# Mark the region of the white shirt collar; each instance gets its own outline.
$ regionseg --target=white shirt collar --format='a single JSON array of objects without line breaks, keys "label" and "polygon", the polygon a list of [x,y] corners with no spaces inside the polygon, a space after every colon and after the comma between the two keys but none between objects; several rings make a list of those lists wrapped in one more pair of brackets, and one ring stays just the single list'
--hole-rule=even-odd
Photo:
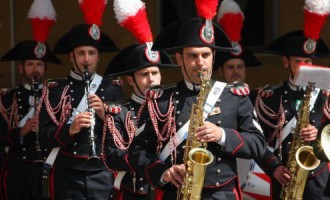
[{"label": "white shirt collar", "polygon": [[[84,79],[83,75],[79,74],[78,74],[72,70],[70,72],[70,77],[71,77],[76,80],[83,81]],[[91,75],[90,80],[94,80],[93,79],[95,75],[95,73]]]},{"label": "white shirt collar", "polygon": [[185,83],[188,89],[192,91],[199,91],[200,87],[200,85],[198,85],[188,82],[190,81],[184,80]]},{"label": "white shirt collar", "polygon": [[[32,86],[31,85],[26,83],[22,83],[22,85],[25,89],[30,90],[32,90]],[[43,87],[43,83],[39,83],[41,84],[38,84],[38,89],[42,89]]]},{"label": "white shirt collar", "polygon": [[293,83],[291,79],[289,79],[288,82],[288,84],[291,90],[296,91],[300,91],[302,88],[304,92],[305,91],[305,87],[298,86]]}]

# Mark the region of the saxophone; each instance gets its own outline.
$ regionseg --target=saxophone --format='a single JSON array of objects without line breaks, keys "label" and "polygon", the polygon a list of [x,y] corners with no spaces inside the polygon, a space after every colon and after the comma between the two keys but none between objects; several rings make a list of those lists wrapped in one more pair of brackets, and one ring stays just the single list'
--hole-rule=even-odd
[{"label": "saxophone", "polygon": [[209,81],[203,79],[201,73],[198,74],[201,79],[200,91],[197,98],[197,103],[192,105],[192,108],[190,118],[190,122],[188,131],[188,135],[186,141],[183,160],[185,167],[186,171],[185,176],[185,182],[178,191],[178,199],[187,200],[197,200],[201,198],[201,193],[203,186],[206,169],[206,166],[213,161],[213,156],[211,152],[206,149],[208,143],[202,143],[195,138],[194,135],[198,127],[202,126],[204,122],[203,113],[205,100],[211,88]]},{"label": "saxophone", "polygon": [[301,131],[301,129],[306,127],[309,123],[310,109],[309,105],[310,103],[311,93],[315,88],[313,83],[309,83],[306,89],[306,92],[303,99],[302,106],[299,111],[298,116],[297,122],[292,138],[291,146],[286,167],[290,170],[291,174],[290,181],[282,188],[281,193],[281,199],[286,200],[303,199],[303,195],[305,186],[309,171],[314,169],[320,164],[320,160],[317,159],[313,151],[313,147],[308,144],[310,143],[303,140],[302,141],[299,135]]}]

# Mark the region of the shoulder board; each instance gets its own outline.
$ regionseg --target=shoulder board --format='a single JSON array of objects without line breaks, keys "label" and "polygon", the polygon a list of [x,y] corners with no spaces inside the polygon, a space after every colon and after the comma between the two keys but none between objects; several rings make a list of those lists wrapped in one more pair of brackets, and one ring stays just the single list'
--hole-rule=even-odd
[{"label": "shoulder board", "polygon": [[274,90],[275,90],[283,86],[283,83],[279,83],[281,84],[271,85],[266,85],[263,87],[256,89],[258,90],[258,94],[263,98],[267,98],[272,96],[274,94]]},{"label": "shoulder board", "polygon": [[163,88],[164,90],[168,90],[173,89],[178,86],[176,85],[178,84],[166,84],[168,85],[164,85]]},{"label": "shoulder board", "polygon": [[121,101],[112,101],[104,102],[104,107],[106,112],[112,114],[117,114],[121,112],[121,107],[124,106],[128,105],[132,102],[128,100],[123,100]]},{"label": "shoulder board", "polygon": [[246,83],[238,82],[233,82],[235,83],[227,84],[227,86],[232,94],[239,96],[246,96],[250,94],[250,90],[248,85]]},{"label": "shoulder board", "polygon": [[48,88],[53,88],[57,87],[60,83],[66,80],[67,79],[62,79],[54,80],[50,79],[46,81],[46,84]]},{"label": "shoulder board", "polygon": [[13,89],[7,88],[1,88],[0,93],[0,95],[6,95],[10,93]]},{"label": "shoulder board", "polygon": [[1,89],[1,95],[7,95],[16,93],[19,89],[20,90],[21,87],[19,86],[17,86],[13,88],[5,88]]}]

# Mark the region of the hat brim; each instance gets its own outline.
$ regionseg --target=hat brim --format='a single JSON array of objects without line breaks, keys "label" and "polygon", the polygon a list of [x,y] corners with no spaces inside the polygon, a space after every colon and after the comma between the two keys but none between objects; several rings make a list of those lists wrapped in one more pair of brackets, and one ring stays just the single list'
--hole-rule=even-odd
[{"label": "hat brim", "polygon": [[1,57],[1,61],[6,61],[25,60],[41,60],[47,62],[49,62],[55,64],[62,64],[62,63],[51,50],[48,45],[49,44],[45,44],[46,48],[46,50],[45,54],[42,58],[38,58],[35,54],[34,52],[38,42],[37,42],[33,40],[27,40],[19,43],[13,48],[6,53],[6,54]]},{"label": "hat brim", "polygon": [[70,53],[73,49],[79,46],[92,46],[96,48],[101,52],[115,52],[119,50],[115,44],[105,33],[101,32],[100,31],[100,36],[99,40],[95,40],[90,36],[89,31],[90,25],[86,24],[79,24],[75,26],[74,25],[71,30],[63,35],[56,43],[54,49],[54,53],[59,54],[66,54]]},{"label": "hat brim", "polygon": [[110,78],[113,77],[117,76],[130,74],[141,69],[153,66],[157,66],[161,69],[166,68],[174,68],[178,66],[173,64],[170,58],[165,52],[161,51],[159,51],[160,59],[159,61],[155,63],[151,62],[145,58],[145,52],[144,50],[146,46],[145,44],[135,44],[127,47],[122,50],[112,59],[107,68],[105,74],[104,72],[104,77]]},{"label": "hat brim", "polygon": [[162,31],[158,35],[155,40],[153,45],[152,50],[164,50],[169,53],[173,53],[181,51],[184,47],[209,47],[216,51],[223,52],[235,51],[230,42],[230,41],[225,33],[217,24],[213,23],[214,37],[214,42],[210,43],[206,43],[201,39],[200,34],[201,27],[204,25],[205,20],[201,18],[191,18],[189,19],[185,19],[175,22],[167,27]]}]

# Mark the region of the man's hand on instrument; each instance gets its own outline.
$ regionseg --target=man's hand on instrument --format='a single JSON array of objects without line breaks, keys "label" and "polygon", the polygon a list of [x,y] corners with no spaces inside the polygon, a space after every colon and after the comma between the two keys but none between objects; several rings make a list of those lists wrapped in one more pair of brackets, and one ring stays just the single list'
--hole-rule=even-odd
[{"label": "man's hand on instrument", "polygon": [[304,140],[309,142],[312,141],[316,140],[318,131],[316,127],[309,124],[308,125],[306,128],[302,128],[301,131],[300,135],[303,140],[304,138]]},{"label": "man's hand on instrument", "polygon": [[222,136],[223,133],[221,128],[210,122],[206,121],[205,120],[204,125],[200,126],[202,127],[197,128],[197,133],[196,131],[195,137],[202,142],[217,142],[221,140]]},{"label": "man's hand on instrument", "polygon": [[167,183],[170,182],[176,186],[177,187],[179,187],[183,185],[184,183],[185,172],[185,168],[184,164],[179,164],[181,165],[174,165],[170,168],[165,171],[162,176],[162,178],[163,182]]},{"label": "man's hand on instrument", "polygon": [[26,123],[25,124],[21,129],[20,132],[20,136],[23,137],[27,135],[28,133],[38,130],[38,118],[36,117],[31,118],[27,119]]},{"label": "man's hand on instrument", "polygon": [[274,172],[274,177],[282,186],[283,187],[290,179],[290,174],[291,176],[290,170],[285,167],[281,165],[277,167]]},{"label": "man's hand on instrument", "polygon": [[98,96],[94,94],[90,94],[88,98],[89,104],[90,107],[94,109],[95,113],[102,119],[104,120],[105,116],[105,112],[103,104],[103,102]]},{"label": "man's hand on instrument", "polygon": [[82,128],[89,128],[91,125],[92,117],[92,113],[90,112],[83,112],[76,115],[74,120],[72,124],[70,126],[69,130],[69,134],[72,136],[80,132]]}]

